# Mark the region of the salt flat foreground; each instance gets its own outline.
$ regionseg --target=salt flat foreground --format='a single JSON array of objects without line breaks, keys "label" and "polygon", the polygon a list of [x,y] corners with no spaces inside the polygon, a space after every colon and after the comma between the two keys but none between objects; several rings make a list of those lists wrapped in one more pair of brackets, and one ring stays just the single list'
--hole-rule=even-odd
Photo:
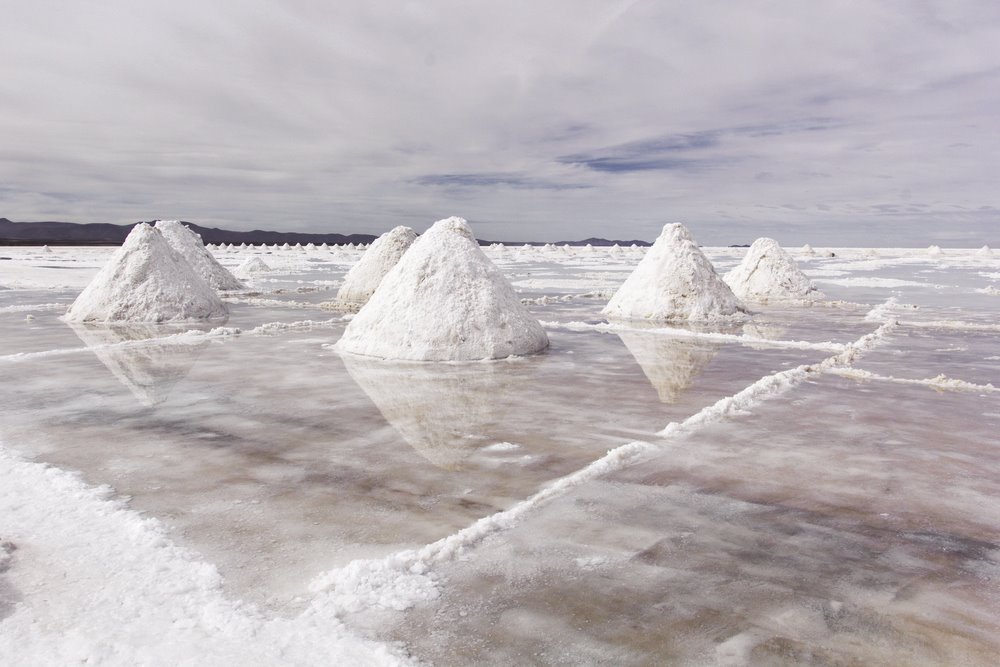
[{"label": "salt flat foreground", "polygon": [[[388,664],[424,661],[436,664],[995,664],[1000,647],[1000,446],[1000,256],[969,251],[834,249],[836,256],[792,254],[827,299],[813,305],[756,305],[751,323],[713,329],[609,326],[599,312],[641,257],[639,249],[487,249],[545,329],[552,347],[541,355],[487,363],[435,364],[379,361],[334,353],[346,316],[328,305],[360,251],[352,249],[229,249],[215,254],[230,269],[257,255],[273,270],[252,275],[250,291],[229,293],[230,318],[202,326],[95,327],[57,319],[112,252],[104,248],[0,248],[0,345],[0,664]],[[720,273],[739,262],[740,249],[706,249]]]}]

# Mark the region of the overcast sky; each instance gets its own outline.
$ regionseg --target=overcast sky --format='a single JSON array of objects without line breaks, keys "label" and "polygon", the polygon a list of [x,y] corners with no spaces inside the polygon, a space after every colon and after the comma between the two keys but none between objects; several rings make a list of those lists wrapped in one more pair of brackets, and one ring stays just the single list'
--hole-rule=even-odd
[{"label": "overcast sky", "polygon": [[379,233],[399,223],[421,230],[448,214],[467,217],[481,239],[562,240],[590,237],[653,239],[664,222],[684,221],[704,244],[746,243],[767,234],[786,244],[963,245],[1000,244],[1000,3],[995,0],[604,1],[276,2],[0,0],[0,215],[12,219],[118,223],[169,217],[234,229]]}]

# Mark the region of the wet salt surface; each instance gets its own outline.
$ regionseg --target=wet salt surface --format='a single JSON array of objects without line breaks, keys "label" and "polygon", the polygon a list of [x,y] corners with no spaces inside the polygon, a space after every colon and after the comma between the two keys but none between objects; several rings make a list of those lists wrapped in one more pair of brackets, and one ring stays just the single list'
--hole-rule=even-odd
[{"label": "wet salt surface", "polygon": [[[310,599],[307,582],[330,568],[428,544],[515,504],[627,442],[640,439],[663,447],[662,454],[579,486],[451,562],[434,565],[441,597],[405,612],[363,611],[347,620],[379,640],[405,641],[415,657],[443,664],[847,663],[991,664],[997,645],[996,543],[998,394],[941,391],[882,380],[821,376],[716,424],[664,442],[656,433],[773,372],[819,361],[833,353],[625,332],[560,329],[559,322],[600,322],[605,299],[579,297],[620,285],[640,256],[513,260],[515,248],[498,264],[520,287],[522,298],[575,295],[571,301],[528,306],[548,327],[552,346],[544,355],[491,364],[395,364],[340,357],[328,349],[344,329],[341,322],[285,332],[96,349],[126,332],[78,332],[58,320],[59,310],[3,312],[2,307],[72,301],[74,289],[0,291],[0,355],[75,348],[71,354],[0,363],[0,440],[7,449],[80,473],[88,484],[108,484],[135,509],[163,521],[172,539],[219,567],[227,594],[290,615]],[[765,339],[849,343],[879,326],[865,319],[869,306],[890,296],[922,306],[892,312],[902,323],[854,366],[884,377],[924,379],[940,375],[1000,387],[995,332],[909,326],[907,322],[997,323],[998,297],[974,292],[1000,261],[946,257],[944,267],[920,257],[868,260],[859,256],[809,259],[803,266],[859,278],[925,279],[947,289],[819,285],[838,305],[756,307],[752,323],[727,332]],[[231,299],[228,326],[248,331],[266,323],[340,318],[323,307],[359,251],[337,259],[293,250],[260,255],[278,269]],[[245,260],[248,250],[216,254],[230,269]],[[719,267],[739,261],[737,251],[708,252]],[[96,273],[98,251],[87,248],[85,259]],[[12,606],[0,594],[0,616]]]},{"label": "wet salt surface", "polygon": [[421,658],[453,664],[990,664],[996,654],[1000,624],[1000,597],[994,584],[1000,574],[1000,518],[995,503],[1000,487],[1000,455],[994,446],[1000,415],[982,416],[997,403],[906,387],[867,393],[860,402],[854,385],[838,378],[825,378],[763,405],[738,423],[724,423],[664,444],[663,455],[577,488],[505,534],[483,544],[472,558],[440,568],[448,583],[440,599],[404,614],[371,614],[355,621],[379,637],[403,637]]}]

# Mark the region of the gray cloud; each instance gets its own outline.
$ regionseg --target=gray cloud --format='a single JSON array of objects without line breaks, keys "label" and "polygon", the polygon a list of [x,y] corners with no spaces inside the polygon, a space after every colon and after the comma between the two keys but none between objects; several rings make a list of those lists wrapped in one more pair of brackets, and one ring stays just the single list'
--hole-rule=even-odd
[{"label": "gray cloud", "polygon": [[526,240],[599,236],[651,238],[665,221],[685,220],[704,243],[743,242],[767,231],[787,243],[928,243],[946,236],[998,245],[1000,196],[993,181],[1000,170],[1000,55],[1000,5],[984,0],[931,3],[914,0],[877,0],[867,3],[688,3],[564,0],[553,2],[307,3],[169,1],[84,3],[6,3],[0,31],[0,60],[9,65],[0,81],[0,214],[11,218],[123,222],[165,215],[228,227],[377,232],[402,222],[422,229],[442,215],[464,214],[484,237]]}]

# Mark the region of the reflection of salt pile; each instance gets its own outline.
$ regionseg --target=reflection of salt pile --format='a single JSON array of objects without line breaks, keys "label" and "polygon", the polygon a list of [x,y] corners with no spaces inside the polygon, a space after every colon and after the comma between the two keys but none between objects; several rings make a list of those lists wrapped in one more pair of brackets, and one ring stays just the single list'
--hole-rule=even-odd
[{"label": "reflection of salt pile", "polygon": [[742,317],[747,312],[745,307],[716,273],[710,262],[694,241],[688,231],[681,223],[666,224],[662,232],[652,247],[603,310],[604,315],[614,318],[660,320],[721,320]]},{"label": "reflection of salt pile", "polygon": [[249,277],[256,274],[270,272],[272,269],[260,257],[252,256],[244,260],[237,269],[237,275]]},{"label": "reflection of salt pile", "polygon": [[439,364],[396,364],[348,355],[343,360],[348,373],[368,396],[385,418],[419,454],[435,465],[450,469],[459,468],[461,462],[483,444],[481,438],[497,428],[505,410],[502,398],[510,389],[510,375],[494,364],[443,365]]},{"label": "reflection of salt pile", "polygon": [[337,346],[339,351],[391,359],[430,360],[466,360],[496,358],[535,353],[547,347],[548,339],[539,323],[529,314],[503,275],[484,255],[465,220],[453,217],[437,222],[415,242],[383,280],[368,302],[350,322]]},{"label": "reflection of salt pile", "polygon": [[153,342],[134,346],[116,346],[117,343],[153,339],[180,333],[196,328],[206,331],[211,328],[206,325],[193,326],[132,324],[120,325],[69,323],[74,332],[120,382],[127,387],[142,404],[149,407],[162,403],[176,384],[190,373],[192,367],[208,342],[206,338],[198,342],[172,343]]},{"label": "reflection of salt pile", "polygon": [[176,220],[162,221],[156,222],[156,227],[170,244],[194,269],[209,285],[218,290],[236,290],[243,289],[244,285],[230,272],[222,266],[204,246],[200,236]]},{"label": "reflection of salt pile", "polygon": [[72,304],[64,317],[68,321],[101,321],[162,322],[219,318],[228,316],[227,308],[218,295],[170,245],[158,230],[147,224],[140,224],[135,226],[122,245]]},{"label": "reflection of salt pile", "polygon": [[623,332],[617,334],[635,359],[657,392],[661,402],[671,404],[676,402],[682,392],[688,388],[714,357],[718,350],[718,345],[676,339],[661,335],[637,332]]},{"label": "reflection of salt pile", "polygon": [[417,235],[410,227],[398,226],[376,239],[360,259],[347,273],[337,296],[338,300],[359,303],[364,303],[370,298],[386,274],[394,267],[416,239]]},{"label": "reflection of salt pile", "polygon": [[817,296],[817,292],[806,275],[800,270],[792,258],[775,240],[768,238],[759,238],[751,246],[740,264],[725,275],[724,280],[741,299],[764,301],[772,299],[798,299]]}]

